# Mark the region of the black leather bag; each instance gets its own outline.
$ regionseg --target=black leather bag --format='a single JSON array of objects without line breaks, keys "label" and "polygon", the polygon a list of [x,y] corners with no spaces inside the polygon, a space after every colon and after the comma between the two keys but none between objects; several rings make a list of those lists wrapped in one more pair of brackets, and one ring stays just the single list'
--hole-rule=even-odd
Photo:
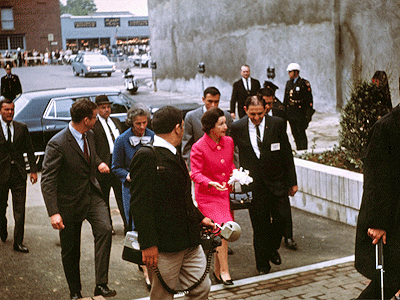
[{"label": "black leather bag", "polygon": [[122,259],[139,265],[144,265],[143,261],[142,260],[142,251],[140,250],[140,246],[138,240],[138,233],[135,231],[128,231],[125,238],[124,242],[124,246],[122,255]]},{"label": "black leather bag", "polygon": [[236,210],[245,209],[249,208],[253,198],[252,193],[252,191],[246,191],[248,192],[242,191],[242,190],[239,184],[235,183],[230,194],[230,205],[232,210]]}]

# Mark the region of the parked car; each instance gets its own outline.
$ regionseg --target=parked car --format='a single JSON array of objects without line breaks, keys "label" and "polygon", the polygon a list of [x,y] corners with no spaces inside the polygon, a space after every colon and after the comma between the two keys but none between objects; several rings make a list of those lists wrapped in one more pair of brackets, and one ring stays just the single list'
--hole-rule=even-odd
[{"label": "parked car", "polygon": [[[118,89],[110,87],[101,87],[81,88],[71,88],[36,91],[24,93],[14,100],[15,108],[14,120],[25,123],[31,135],[37,163],[40,169],[43,158],[45,149],[49,140],[58,132],[67,127],[71,119],[70,112],[70,108],[73,102],[82,97],[87,98],[94,101],[96,96],[101,95],[106,95],[112,103],[111,108],[111,116],[118,118],[125,125],[126,114],[128,110],[132,105],[134,101]],[[179,103],[175,106],[182,110],[184,115],[189,111],[200,106],[196,103]],[[153,105],[149,106],[151,112],[153,113],[164,104],[159,106]]]},{"label": "parked car", "polygon": [[128,62],[131,62],[136,66],[148,67],[151,59],[151,55],[149,51],[148,53],[147,53],[140,55],[134,54],[136,55],[132,55],[127,58]]},{"label": "parked car", "polygon": [[107,74],[107,76],[111,76],[112,73],[116,71],[116,65],[110,61],[107,57],[101,54],[97,53],[84,53],[78,54],[72,63],[71,62],[73,74],[76,76],[82,75],[86,77],[90,74],[97,75]]}]

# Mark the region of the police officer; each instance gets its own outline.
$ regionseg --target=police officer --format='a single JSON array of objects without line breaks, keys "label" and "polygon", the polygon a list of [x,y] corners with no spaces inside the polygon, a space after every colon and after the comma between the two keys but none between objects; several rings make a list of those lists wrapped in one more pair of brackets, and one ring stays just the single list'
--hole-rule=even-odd
[{"label": "police officer", "polygon": [[6,75],[1,78],[1,95],[10,100],[15,100],[16,96],[22,93],[22,89],[20,81],[18,76],[14,74],[11,74],[11,70],[12,68],[11,64],[7,64],[5,65]]},{"label": "police officer", "polygon": [[284,104],[286,108],[286,118],[289,122],[296,145],[296,150],[304,150],[308,148],[307,141],[306,130],[313,114],[315,110],[313,108],[313,98],[310,83],[299,76],[300,66],[296,63],[290,63],[287,68],[287,70],[290,80],[286,83],[284,100]]}]

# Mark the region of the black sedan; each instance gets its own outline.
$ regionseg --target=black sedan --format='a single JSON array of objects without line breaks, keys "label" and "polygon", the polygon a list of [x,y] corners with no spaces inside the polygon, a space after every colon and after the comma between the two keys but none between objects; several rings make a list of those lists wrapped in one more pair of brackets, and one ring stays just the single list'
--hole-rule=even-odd
[{"label": "black sedan", "polygon": [[[43,157],[45,148],[49,140],[58,132],[67,126],[71,119],[70,112],[70,108],[73,102],[80,98],[87,98],[94,101],[96,96],[101,95],[106,95],[113,104],[111,106],[111,116],[119,118],[124,123],[128,109],[132,106],[133,101],[125,95],[118,89],[110,87],[96,87],[91,88],[71,88],[47,90],[24,93],[14,100],[15,106],[15,113],[14,120],[25,123],[31,135],[35,154],[40,168]],[[193,109],[197,108],[199,105],[195,103],[189,103],[182,106],[182,104],[176,106],[182,110],[184,114]],[[150,108],[153,113],[159,108],[154,106]]]}]

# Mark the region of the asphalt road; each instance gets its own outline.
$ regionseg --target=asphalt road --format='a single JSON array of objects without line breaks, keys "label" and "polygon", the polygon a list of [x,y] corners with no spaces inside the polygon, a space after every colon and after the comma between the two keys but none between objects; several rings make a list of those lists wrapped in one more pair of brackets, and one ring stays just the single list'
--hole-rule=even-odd
[{"label": "asphalt road", "polygon": [[[7,211],[9,239],[6,243],[0,243],[0,299],[37,299],[50,300],[69,299],[69,294],[61,262],[58,232],[51,227],[46,211],[38,182],[35,186],[28,182],[26,224],[24,244],[30,249],[30,254],[21,254],[12,250],[13,223],[11,203]],[[281,246],[282,265],[271,267],[273,272],[352,255],[354,251],[355,228],[298,210],[293,208],[294,237],[300,248],[295,252]],[[13,72],[20,76],[23,91],[76,86],[116,86],[123,90],[123,82],[122,73],[116,72],[110,77],[74,77],[70,66],[40,66],[36,67],[14,68]],[[135,266],[121,259],[123,236],[122,222],[113,197],[111,201],[113,223],[116,231],[113,241],[109,277],[109,287],[117,289],[118,295],[112,299],[123,300],[140,298],[148,295],[142,275]],[[235,212],[235,218],[242,228],[242,236],[238,241],[230,245],[235,252],[229,259],[230,270],[233,280],[250,277],[257,275],[252,244],[252,231],[247,210]],[[135,68],[134,73],[140,84],[138,94],[131,96],[139,102],[154,101],[168,104],[178,101],[194,101],[201,103],[200,97],[163,92],[154,93],[151,84],[151,70]],[[82,243],[81,270],[83,287],[82,292],[84,296],[91,296],[95,285],[94,278],[93,239],[89,223],[85,222],[82,233]],[[317,130],[319,124],[315,123],[316,137],[324,138]],[[225,109],[226,103],[221,103]]]}]

